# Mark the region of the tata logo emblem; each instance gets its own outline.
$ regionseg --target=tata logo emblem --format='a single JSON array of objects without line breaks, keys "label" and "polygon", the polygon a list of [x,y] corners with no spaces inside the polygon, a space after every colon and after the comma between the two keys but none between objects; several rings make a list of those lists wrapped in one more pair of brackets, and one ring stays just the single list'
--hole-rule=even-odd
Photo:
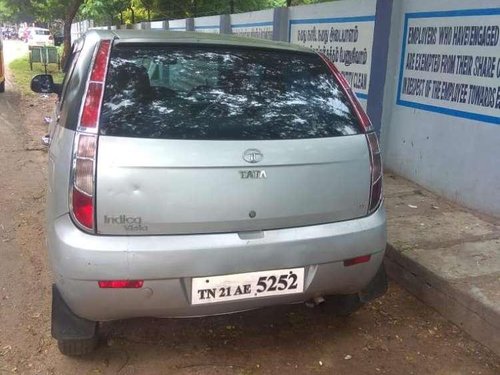
[{"label": "tata logo emblem", "polygon": [[254,164],[260,162],[263,158],[263,154],[257,149],[247,149],[243,154],[243,158],[246,162]]}]

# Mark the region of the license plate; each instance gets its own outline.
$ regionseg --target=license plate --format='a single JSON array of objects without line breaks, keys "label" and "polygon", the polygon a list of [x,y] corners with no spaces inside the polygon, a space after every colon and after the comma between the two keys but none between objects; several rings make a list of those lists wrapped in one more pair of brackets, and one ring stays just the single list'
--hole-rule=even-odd
[{"label": "license plate", "polygon": [[302,293],[304,289],[304,268],[295,268],[291,269],[287,269],[253,272],[228,275],[206,277],[192,278],[192,304],[195,305],[264,297],[269,296]]}]

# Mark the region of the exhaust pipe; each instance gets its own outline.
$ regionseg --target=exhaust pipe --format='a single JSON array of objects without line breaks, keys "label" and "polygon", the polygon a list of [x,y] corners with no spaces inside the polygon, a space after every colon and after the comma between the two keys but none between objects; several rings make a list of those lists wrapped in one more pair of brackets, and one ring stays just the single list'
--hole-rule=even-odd
[{"label": "exhaust pipe", "polygon": [[319,305],[325,302],[325,301],[324,297],[320,296],[317,296],[312,299],[305,302],[306,307],[310,308],[314,308],[314,307]]}]

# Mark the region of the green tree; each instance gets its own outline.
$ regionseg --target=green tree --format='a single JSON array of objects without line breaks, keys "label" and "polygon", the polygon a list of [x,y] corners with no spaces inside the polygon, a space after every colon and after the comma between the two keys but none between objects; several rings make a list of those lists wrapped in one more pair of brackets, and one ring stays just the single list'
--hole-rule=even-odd
[{"label": "green tree", "polygon": [[9,21],[13,22],[13,20],[11,21],[11,20],[13,17],[14,12],[12,8],[11,9],[7,3],[3,0],[0,0],[0,22],[7,22]]},{"label": "green tree", "polygon": [[34,10],[30,0],[0,0],[0,21],[3,22],[15,23],[24,22],[33,22],[35,18]]},{"label": "green tree", "polygon": [[64,62],[70,51],[71,47],[71,26],[78,11],[84,0],[31,0],[31,3],[34,9],[37,19],[48,21],[51,21],[59,19],[63,21],[64,39],[64,46],[62,60]]},{"label": "green tree", "polygon": [[106,24],[110,25],[115,24],[115,20],[119,20],[121,24],[134,23],[141,21],[161,18],[166,19],[207,16],[212,15],[252,11],[290,5],[296,5],[307,4],[332,0],[85,0],[82,10],[82,17],[92,19],[98,24]]},{"label": "green tree", "polygon": [[140,2],[143,8],[146,10],[147,14],[147,19],[149,23],[151,20],[151,12],[155,5],[155,1],[153,0],[140,0]]},{"label": "green tree", "polygon": [[155,7],[161,16],[168,19],[179,18],[183,18],[187,16],[189,10],[189,6],[192,1],[182,0],[177,1],[169,0],[154,0]]},{"label": "green tree", "polygon": [[234,13],[258,10],[282,6],[285,4],[285,0],[179,0],[175,1],[171,0],[152,0],[154,4],[153,9],[157,10],[161,16],[171,19],[175,18],[196,17],[221,14]]},{"label": "green tree", "polygon": [[130,0],[85,0],[84,4],[81,11],[83,17],[92,19],[99,23],[109,23],[109,25],[115,25],[115,21],[119,16],[120,23],[124,23],[123,17],[123,13],[128,7],[130,3]]}]

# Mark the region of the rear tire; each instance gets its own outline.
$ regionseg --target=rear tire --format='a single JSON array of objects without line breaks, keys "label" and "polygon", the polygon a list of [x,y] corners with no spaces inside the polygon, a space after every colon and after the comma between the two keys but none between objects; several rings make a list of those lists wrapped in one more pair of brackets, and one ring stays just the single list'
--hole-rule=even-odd
[{"label": "rear tire", "polygon": [[0,83],[0,93],[3,93],[5,90],[5,81],[4,81]]},{"label": "rear tire", "polygon": [[58,341],[58,347],[60,351],[63,355],[74,357],[75,356],[81,356],[89,354],[94,351],[97,347],[98,343],[98,338],[96,333],[95,337],[88,339],[59,340]]}]

